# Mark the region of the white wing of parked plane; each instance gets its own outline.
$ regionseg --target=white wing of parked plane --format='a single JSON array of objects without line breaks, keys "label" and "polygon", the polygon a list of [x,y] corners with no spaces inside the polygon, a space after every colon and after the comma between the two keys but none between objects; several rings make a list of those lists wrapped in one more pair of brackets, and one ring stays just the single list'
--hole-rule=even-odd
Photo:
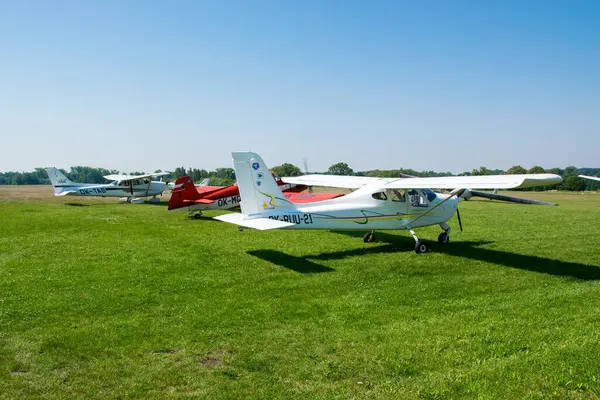
[{"label": "white wing of parked plane", "polygon": [[314,174],[292,177],[285,177],[281,178],[283,182],[292,184],[312,186],[334,187],[339,188],[357,189],[364,186],[369,185],[384,184],[391,180],[396,180],[396,178],[381,178],[373,177],[351,176],[328,175]]},{"label": "white wing of parked plane", "polygon": [[597,181],[600,181],[600,177],[596,177],[583,175],[579,175],[579,177],[586,179]]},{"label": "white wing of parked plane", "polygon": [[143,175],[118,175],[118,174],[103,176],[106,179],[112,181],[128,181],[137,179],[141,179],[151,177],[156,177],[163,176],[171,174],[167,172],[162,172],[160,173],[155,173]]},{"label": "white wing of parked plane", "polygon": [[400,179],[386,183],[383,187],[387,189],[410,189],[425,188],[448,189],[462,188],[473,189],[503,189],[524,188],[528,187],[550,185],[562,182],[562,178],[554,174],[522,174],[518,175],[500,175],[466,176],[436,177],[418,178],[412,178]]},{"label": "white wing of parked plane", "polygon": [[495,175],[473,176],[457,176],[414,178],[386,178],[325,175],[308,175],[296,177],[282,178],[284,182],[302,185],[347,188],[357,189],[366,185],[379,187],[383,189],[418,189],[422,188],[441,189],[454,189],[458,188],[477,189],[509,189],[556,184],[563,180],[560,176],[553,174],[523,174],[519,175]]}]

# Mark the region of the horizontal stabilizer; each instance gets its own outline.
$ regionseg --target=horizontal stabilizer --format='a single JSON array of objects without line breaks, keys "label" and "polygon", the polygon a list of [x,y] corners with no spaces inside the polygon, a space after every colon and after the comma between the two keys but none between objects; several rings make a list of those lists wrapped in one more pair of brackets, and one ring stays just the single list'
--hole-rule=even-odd
[{"label": "horizontal stabilizer", "polygon": [[245,215],[238,213],[228,213],[213,218],[215,219],[245,227],[261,230],[266,230],[284,228],[295,225],[294,223],[279,221],[267,218],[246,219]]},{"label": "horizontal stabilizer", "polygon": [[55,192],[55,196],[63,196],[67,195],[76,194],[79,192],[75,191],[62,191],[64,192],[56,193]]},{"label": "horizontal stabilizer", "polygon": [[184,203],[197,204],[212,204],[216,201],[208,199],[207,199],[197,199],[193,200],[184,200]]}]

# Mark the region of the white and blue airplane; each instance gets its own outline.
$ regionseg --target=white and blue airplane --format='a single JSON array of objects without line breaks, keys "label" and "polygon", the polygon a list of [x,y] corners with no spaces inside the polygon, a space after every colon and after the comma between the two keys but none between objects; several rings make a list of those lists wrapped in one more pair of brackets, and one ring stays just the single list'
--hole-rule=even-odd
[{"label": "white and blue airplane", "polygon": [[[447,222],[458,210],[458,203],[462,197],[467,197],[471,189],[508,189],[557,184],[563,180],[560,176],[552,174],[461,176],[419,178],[383,178],[327,175],[307,175],[281,179],[287,183],[301,185],[357,189],[351,193],[334,199],[306,204],[295,204],[286,199],[260,156],[251,152],[233,152],[232,156],[241,199],[241,213],[233,213],[217,216],[216,219],[246,227],[262,230],[283,228],[288,229],[361,230],[367,231],[363,238],[365,242],[374,241],[374,230],[408,230],[414,239],[416,253],[425,253],[428,249],[427,242],[418,238],[413,229],[438,224],[443,231],[437,239],[442,244],[449,243],[450,227]],[[431,188],[453,190],[448,194],[436,193]],[[459,225],[463,226],[458,215]]]},{"label": "white and blue airplane", "polygon": [[152,197],[149,202],[157,202],[161,201],[155,196],[162,194],[167,187],[167,182],[153,181],[149,178],[153,177],[169,175],[170,173],[166,172],[143,175],[108,175],[103,177],[111,182],[107,184],[75,183],[70,180],[57,168],[52,167],[45,169],[53,186],[55,196],[89,196],[112,197],[119,197],[121,202],[127,202],[139,204],[144,202],[144,197]]}]

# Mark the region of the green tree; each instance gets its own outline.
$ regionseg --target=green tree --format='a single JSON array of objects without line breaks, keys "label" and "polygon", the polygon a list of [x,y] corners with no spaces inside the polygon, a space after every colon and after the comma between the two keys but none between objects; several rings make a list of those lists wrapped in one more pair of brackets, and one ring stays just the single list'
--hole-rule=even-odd
[{"label": "green tree", "polygon": [[218,178],[225,179],[235,180],[235,172],[233,168],[217,168],[214,172],[214,176]]},{"label": "green tree", "polygon": [[573,166],[570,166],[564,169],[562,176],[565,178],[571,176],[577,176],[579,173],[577,168]]},{"label": "green tree", "polygon": [[562,176],[562,175],[564,171],[562,169],[558,168],[550,168],[552,169],[548,169],[544,172],[549,173],[560,175]]},{"label": "green tree", "polygon": [[507,173],[510,174],[526,174],[527,172],[527,170],[521,166],[519,165],[515,165],[508,169]]},{"label": "green tree", "polygon": [[578,177],[578,176],[573,175],[566,177],[566,178],[560,188],[564,190],[575,191],[583,191],[585,188],[585,183],[583,179]]},{"label": "green tree", "polygon": [[471,175],[476,176],[488,175],[489,174],[489,170],[487,167],[483,166],[482,166],[478,169],[473,169],[471,173]]},{"label": "green tree", "polygon": [[177,167],[173,173],[173,178],[176,179],[183,176],[186,176],[187,174],[185,167]]},{"label": "green tree", "polygon": [[271,171],[276,175],[282,177],[286,177],[299,176],[303,174],[301,170],[296,166],[292,164],[286,163],[282,164],[282,165],[271,168]]},{"label": "green tree", "polygon": [[546,171],[543,167],[539,166],[535,166],[531,168],[527,171],[530,174],[541,174],[546,172]]},{"label": "green tree", "polygon": [[347,163],[341,162],[340,162],[330,166],[328,170],[328,174],[335,175],[354,175],[354,171],[349,167]]}]

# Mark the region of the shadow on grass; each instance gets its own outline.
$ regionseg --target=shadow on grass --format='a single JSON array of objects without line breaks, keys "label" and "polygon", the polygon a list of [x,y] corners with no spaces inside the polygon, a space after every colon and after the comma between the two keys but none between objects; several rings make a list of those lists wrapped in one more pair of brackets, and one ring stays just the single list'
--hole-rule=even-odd
[{"label": "shadow on grass", "polygon": [[246,253],[272,263],[292,270],[303,274],[331,272],[335,271],[334,269],[313,262],[304,257],[298,257],[274,250],[253,250]]},{"label": "shadow on grass", "polygon": [[144,204],[156,206],[168,206],[168,201],[164,201],[162,200],[158,202],[154,202],[146,201],[145,202]]},{"label": "shadow on grass", "polygon": [[475,260],[488,262],[496,264],[524,270],[560,276],[569,276],[583,280],[600,280],[600,267],[595,265],[588,265],[574,262],[570,262],[529,255],[525,255],[503,251],[481,248],[472,246],[469,242],[456,242],[446,246],[439,246],[437,252],[460,257],[464,257]]},{"label": "shadow on grass", "polygon": [[65,205],[69,206],[78,207],[88,207],[89,205],[90,204],[86,204],[70,202],[69,203],[65,203]]},{"label": "shadow on grass", "polygon": [[[441,245],[436,242],[430,241],[429,243],[432,250],[449,255],[497,264],[513,268],[559,276],[569,276],[583,280],[600,280],[600,266],[564,261],[529,255],[525,255],[504,251],[482,248],[478,246],[494,243],[489,241],[451,242],[446,245]],[[411,237],[393,235],[382,232],[375,232],[376,241],[386,243],[390,245],[371,248],[373,252],[412,251],[414,247],[414,241]],[[354,254],[356,255],[365,254],[370,252],[363,249],[356,249],[332,253],[326,253],[315,256],[309,256],[308,258],[330,259],[338,254],[342,257]],[[335,231],[335,233],[362,239],[363,232],[347,231]]]}]

